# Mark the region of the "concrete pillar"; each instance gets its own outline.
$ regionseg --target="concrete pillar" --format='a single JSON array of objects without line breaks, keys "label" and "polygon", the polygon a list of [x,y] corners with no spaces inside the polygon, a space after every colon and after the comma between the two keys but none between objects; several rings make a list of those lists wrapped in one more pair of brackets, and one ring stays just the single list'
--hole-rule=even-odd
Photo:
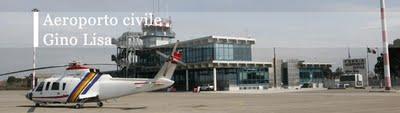
[{"label": "concrete pillar", "polygon": [[[274,87],[274,79],[276,79],[276,84],[277,88],[283,87],[281,86],[282,84],[282,65],[283,61],[279,59],[277,59],[275,63],[275,66],[269,68],[269,83],[272,88]],[[275,74],[276,72],[276,77],[274,77],[274,67],[276,67]]]},{"label": "concrete pillar", "polygon": [[189,80],[187,79],[189,79],[188,75],[189,73],[187,69],[186,70],[185,80],[186,82],[186,91],[189,91]]},{"label": "concrete pillar", "polygon": [[216,68],[213,68],[213,80],[214,84],[213,82],[214,87],[214,91],[217,91],[217,75]]}]

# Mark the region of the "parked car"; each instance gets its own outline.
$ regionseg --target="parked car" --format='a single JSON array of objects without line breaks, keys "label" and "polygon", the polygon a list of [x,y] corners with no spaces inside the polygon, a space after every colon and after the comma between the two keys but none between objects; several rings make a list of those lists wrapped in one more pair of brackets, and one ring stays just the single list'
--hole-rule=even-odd
[{"label": "parked car", "polygon": [[200,85],[200,90],[203,91],[210,91],[214,90],[214,85],[212,84],[202,84],[204,85]]},{"label": "parked car", "polygon": [[312,85],[308,83],[305,83],[301,85],[301,88],[312,88]]}]

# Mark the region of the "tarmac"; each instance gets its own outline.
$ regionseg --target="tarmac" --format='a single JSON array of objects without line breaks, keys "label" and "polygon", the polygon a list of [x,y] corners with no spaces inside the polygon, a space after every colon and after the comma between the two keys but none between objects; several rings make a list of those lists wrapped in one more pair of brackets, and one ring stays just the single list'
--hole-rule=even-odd
[{"label": "tarmac", "polygon": [[104,102],[104,106],[100,108],[96,107],[95,103],[91,103],[85,104],[83,109],[73,109],[74,104],[56,104],[39,107],[34,107],[32,102],[24,98],[26,91],[0,91],[0,113],[79,113],[165,113],[379,113],[400,113],[400,93],[390,92],[371,92],[361,89],[359,90],[327,90],[305,91],[288,92],[266,93],[259,92],[255,93],[238,93],[216,92],[204,92],[200,93],[184,92],[173,92],[169,93],[159,92],[142,93]]}]

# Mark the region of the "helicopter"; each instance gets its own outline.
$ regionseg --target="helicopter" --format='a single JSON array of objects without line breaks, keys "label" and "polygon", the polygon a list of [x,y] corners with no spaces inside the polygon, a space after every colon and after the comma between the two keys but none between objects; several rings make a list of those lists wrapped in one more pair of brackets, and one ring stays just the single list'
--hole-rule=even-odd
[{"label": "helicopter", "polygon": [[48,104],[61,104],[76,103],[74,108],[78,109],[83,107],[85,103],[97,103],[97,107],[102,107],[104,101],[143,92],[154,91],[170,87],[175,82],[171,80],[177,64],[187,65],[181,61],[182,57],[182,52],[176,50],[179,42],[178,40],[174,46],[170,56],[166,55],[160,51],[156,51],[157,54],[167,59],[153,79],[145,78],[114,78],[109,74],[102,73],[98,69],[86,67],[86,65],[106,65],[104,64],[81,64],[78,62],[73,62],[68,65],[43,67],[18,71],[2,74],[0,76],[35,70],[64,67],[67,67],[65,73],[61,76],[48,78],[42,81],[25,95],[25,97],[34,103],[36,107]]}]

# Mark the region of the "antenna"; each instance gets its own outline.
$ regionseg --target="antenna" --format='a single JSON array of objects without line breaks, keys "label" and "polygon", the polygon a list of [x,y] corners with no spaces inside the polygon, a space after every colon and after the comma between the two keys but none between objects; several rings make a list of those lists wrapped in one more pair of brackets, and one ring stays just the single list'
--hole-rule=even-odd
[{"label": "antenna", "polygon": [[348,59],[352,58],[351,57],[351,54],[349,46],[347,49],[348,53]]}]

